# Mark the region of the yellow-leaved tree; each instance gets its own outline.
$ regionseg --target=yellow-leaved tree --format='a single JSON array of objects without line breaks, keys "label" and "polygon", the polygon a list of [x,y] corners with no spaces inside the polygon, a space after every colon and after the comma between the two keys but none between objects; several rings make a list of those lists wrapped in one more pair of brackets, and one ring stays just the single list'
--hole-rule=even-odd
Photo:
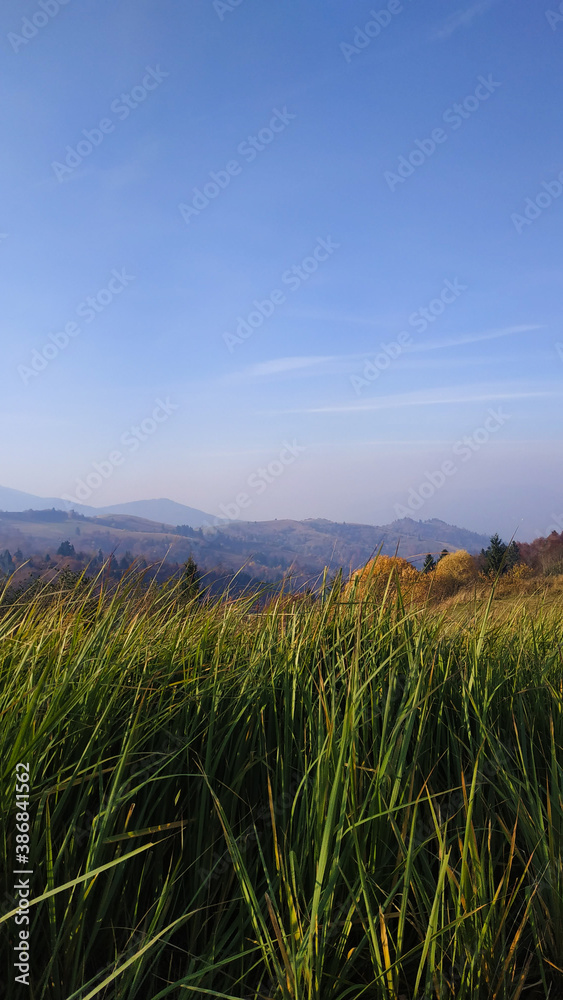
[{"label": "yellow-leaved tree", "polygon": [[380,599],[385,594],[389,581],[389,593],[395,595],[397,580],[403,595],[409,593],[419,577],[419,573],[413,565],[403,558],[380,555],[366,564],[362,569],[354,572],[344,591],[344,597],[348,599],[363,600],[367,597]]},{"label": "yellow-leaved tree", "polygon": [[439,560],[433,573],[435,583],[439,592],[445,596],[453,593],[462,587],[470,584],[478,578],[478,568],[475,560],[466,550],[459,550],[446,556]]}]

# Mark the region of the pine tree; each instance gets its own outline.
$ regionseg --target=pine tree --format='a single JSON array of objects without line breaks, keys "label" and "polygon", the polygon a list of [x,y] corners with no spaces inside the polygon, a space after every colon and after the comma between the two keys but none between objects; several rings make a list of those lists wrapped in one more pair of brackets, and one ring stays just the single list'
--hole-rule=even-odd
[{"label": "pine tree", "polygon": [[497,532],[491,537],[489,548],[480,552],[485,560],[485,572],[491,576],[495,576],[500,573],[502,575],[509,570],[520,561],[520,554],[518,546],[514,541],[508,545],[502,541]]},{"label": "pine tree", "polygon": [[14,572],[14,567],[11,554],[7,548],[0,555],[0,572],[6,576],[10,576]]},{"label": "pine tree", "polygon": [[75,557],[75,550],[73,545],[67,540],[62,542],[57,551],[57,555],[68,557]]},{"label": "pine tree", "polygon": [[507,570],[509,570],[519,563],[521,560],[520,552],[518,544],[512,540],[507,549],[506,556],[506,564]]},{"label": "pine tree", "polygon": [[435,569],[436,563],[434,559],[429,552],[426,556],[425,561],[423,565],[422,572],[424,573],[428,573]]},{"label": "pine tree", "polygon": [[183,597],[188,600],[192,600],[198,595],[200,588],[200,576],[197,565],[191,555],[188,560],[184,565],[180,587]]}]

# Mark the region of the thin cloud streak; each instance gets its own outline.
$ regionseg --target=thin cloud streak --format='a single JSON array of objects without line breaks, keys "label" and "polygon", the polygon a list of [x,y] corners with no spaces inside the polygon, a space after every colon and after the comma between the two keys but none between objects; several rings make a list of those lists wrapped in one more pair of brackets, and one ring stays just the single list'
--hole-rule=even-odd
[{"label": "thin cloud streak", "polygon": [[432,36],[433,40],[444,40],[449,38],[456,32],[462,28],[468,27],[474,19],[487,11],[494,5],[497,0],[480,0],[468,8],[455,11],[438,27],[435,30]]},{"label": "thin cloud streak", "polygon": [[224,377],[224,381],[230,382],[234,381],[259,379],[260,378],[297,372],[302,372],[312,368],[316,368],[332,361],[338,360],[338,356],[294,356],[275,359],[255,364],[241,371],[229,374]]},{"label": "thin cloud streak", "polygon": [[439,341],[436,341],[424,344],[415,344],[415,346],[409,349],[409,353],[420,352],[460,346],[491,340],[522,333],[536,331],[543,328],[541,325],[520,325],[486,332],[482,334],[470,334],[455,338],[454,337]]},{"label": "thin cloud streak", "polygon": [[[372,351],[352,354],[320,356],[299,356],[285,357],[257,363],[239,371],[227,374],[220,380],[227,383],[256,380],[280,375],[315,376],[322,374],[345,374],[354,370],[358,363],[370,359],[378,352],[380,345],[375,345]],[[442,340],[419,344],[404,348],[403,359],[412,354],[450,348],[460,347],[542,329],[540,325],[522,325],[498,329],[481,333],[463,335]]]},{"label": "thin cloud streak", "polygon": [[378,328],[387,328],[389,324],[383,320],[377,320],[358,315],[338,313],[332,310],[317,308],[319,309],[313,309],[295,308],[288,308],[285,313],[288,318],[302,320],[348,324]]},{"label": "thin cloud streak", "polygon": [[475,386],[461,391],[455,387],[447,387],[435,390],[422,390],[378,398],[348,404],[283,411],[286,413],[333,414],[350,414],[416,406],[441,405],[458,405],[462,403],[489,402],[498,402],[517,399],[543,398],[557,396],[557,392],[549,390],[525,391],[517,389],[507,391],[506,387]]}]

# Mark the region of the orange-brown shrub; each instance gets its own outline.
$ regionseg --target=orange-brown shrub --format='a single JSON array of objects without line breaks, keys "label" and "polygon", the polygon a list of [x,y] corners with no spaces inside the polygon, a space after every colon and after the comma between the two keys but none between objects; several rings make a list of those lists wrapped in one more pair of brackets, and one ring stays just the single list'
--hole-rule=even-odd
[{"label": "orange-brown shrub", "polygon": [[396,596],[396,585],[398,580],[400,589],[403,596],[409,596],[420,576],[415,567],[405,559],[398,557],[382,556],[380,555],[366,564],[362,569],[355,572],[344,589],[344,599],[364,600],[366,597],[379,599],[383,598],[388,585],[390,595]]}]

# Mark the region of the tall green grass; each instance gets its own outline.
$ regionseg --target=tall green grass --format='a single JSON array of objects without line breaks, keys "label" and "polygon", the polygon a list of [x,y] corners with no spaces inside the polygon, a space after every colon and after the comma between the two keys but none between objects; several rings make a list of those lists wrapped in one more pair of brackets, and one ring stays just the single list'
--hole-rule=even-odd
[{"label": "tall green grass", "polygon": [[452,627],[435,612],[344,599],[337,584],[317,604],[276,602],[258,616],[245,599],[219,604],[182,604],[177,593],[142,592],[133,581],[104,596],[93,585],[0,607],[0,762],[3,867],[8,876],[0,924],[4,997],[11,1000],[28,988],[14,983],[12,947],[16,931],[10,892],[15,853],[14,776],[17,761],[32,764],[31,849],[34,868],[30,931],[32,962],[30,998],[56,1000],[233,997],[248,1000],[303,1000],[550,997],[563,996],[563,806],[562,617],[521,614],[500,626],[487,609]]}]

